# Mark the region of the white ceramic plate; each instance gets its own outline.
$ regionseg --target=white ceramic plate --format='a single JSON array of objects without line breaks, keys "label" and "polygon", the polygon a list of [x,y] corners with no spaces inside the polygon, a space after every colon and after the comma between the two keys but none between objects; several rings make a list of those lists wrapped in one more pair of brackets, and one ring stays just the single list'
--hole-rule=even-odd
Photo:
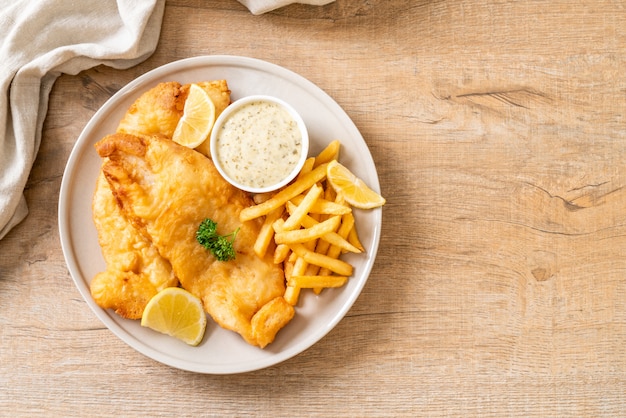
[{"label": "white ceramic plate", "polygon": [[69,158],[61,185],[59,203],[59,226],[62,247],[69,271],[84,299],[100,320],[116,335],[133,348],[152,359],[176,368],[202,373],[227,374],[251,371],[277,364],[302,352],[324,337],[346,314],[357,298],[366,282],[374,263],[380,237],[382,210],[354,211],[361,240],[366,248],[366,254],[348,255],[344,259],[355,266],[354,275],[344,287],[337,289],[326,289],[318,297],[310,291],[302,291],[295,317],[278,335],[275,341],[263,350],[249,345],[243,341],[239,335],[221,328],[209,319],[205,339],[198,347],[191,347],[175,339],[141,327],[138,321],[126,320],[96,305],[88,291],[92,277],[105,268],[92,219],[91,201],[101,161],[93,146],[99,139],[114,131],[129,106],[144,92],[163,81],[178,81],[182,83],[226,78],[234,100],[253,94],[273,95],[291,104],[302,116],[309,130],[311,143],[310,154],[315,155],[334,139],[340,139],[342,143],[340,161],[368,183],[375,191],[380,189],[375,165],[367,146],[357,128],[338,104],[322,90],[304,78],[282,67],[252,58],[232,56],[204,56],[173,62],[146,73],[124,87],[103,105],[88,123],[78,139]]}]

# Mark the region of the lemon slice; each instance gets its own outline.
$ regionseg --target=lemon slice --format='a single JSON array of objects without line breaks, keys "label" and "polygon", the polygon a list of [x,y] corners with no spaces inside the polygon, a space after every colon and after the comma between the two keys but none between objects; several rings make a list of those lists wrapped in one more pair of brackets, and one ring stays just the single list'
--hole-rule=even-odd
[{"label": "lemon slice", "polygon": [[191,84],[188,96],[183,109],[183,114],[176,127],[172,137],[173,141],[179,144],[193,149],[203,143],[208,137],[214,124],[216,111],[215,106],[206,91],[196,84]]},{"label": "lemon slice", "polygon": [[340,164],[337,160],[332,160],[327,167],[327,177],[331,185],[338,194],[342,195],[347,202],[356,208],[365,209],[370,209],[382,206],[386,201],[383,197],[371,189],[361,179],[357,177],[344,166]]},{"label": "lemon slice", "polygon": [[142,314],[141,325],[162,333],[172,336],[181,340],[190,345],[195,346],[199,344],[202,340],[205,332],[207,322],[207,318],[202,306],[201,300],[184,289],[175,287],[170,287],[164,289],[151,298]]}]

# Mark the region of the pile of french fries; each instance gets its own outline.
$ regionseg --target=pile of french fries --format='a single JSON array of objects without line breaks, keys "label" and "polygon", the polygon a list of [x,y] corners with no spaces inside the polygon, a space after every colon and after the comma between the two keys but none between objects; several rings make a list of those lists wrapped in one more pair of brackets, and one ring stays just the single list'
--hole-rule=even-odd
[{"label": "pile of french fries", "polygon": [[297,304],[301,289],[310,288],[318,295],[324,288],[342,287],[353,273],[353,266],[339,258],[345,252],[360,253],[366,251],[359,239],[351,206],[333,188],[326,179],[327,166],[329,162],[338,158],[341,143],[337,140],[332,142],[317,156],[309,158],[296,179],[291,184],[276,192],[255,196],[255,205],[243,210],[240,215],[241,222],[265,216],[260,233],[255,243],[254,250],[260,257],[265,257],[268,251],[274,251],[273,257],[276,264],[283,263],[286,280],[285,298],[292,306]]}]

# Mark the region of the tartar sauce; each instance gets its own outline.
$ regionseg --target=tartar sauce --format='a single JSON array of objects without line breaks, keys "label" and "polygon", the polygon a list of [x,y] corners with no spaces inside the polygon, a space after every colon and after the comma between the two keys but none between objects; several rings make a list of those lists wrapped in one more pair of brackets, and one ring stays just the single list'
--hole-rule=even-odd
[{"label": "tartar sauce", "polygon": [[263,188],[279,183],[293,171],[300,158],[302,150],[302,135],[296,121],[289,112],[277,103],[265,101],[253,101],[243,106],[230,115],[217,134],[216,141],[217,156],[225,173],[241,185],[257,188]]}]

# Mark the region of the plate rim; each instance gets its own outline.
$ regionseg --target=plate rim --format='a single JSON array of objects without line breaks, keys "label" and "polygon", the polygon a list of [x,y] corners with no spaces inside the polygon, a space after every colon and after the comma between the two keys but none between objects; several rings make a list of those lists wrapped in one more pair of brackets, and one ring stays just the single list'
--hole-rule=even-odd
[{"label": "plate rim", "polygon": [[374,190],[381,191],[377,171],[367,144],[353,121],[335,100],[322,89],[298,73],[276,64],[256,58],[234,55],[202,55],[173,61],[152,69],[130,81],[103,103],[86,124],[73,146],[64,169],[59,195],[58,212],[58,226],[62,250],[66,264],[73,281],[84,300],[99,320],[115,335],[136,351],[153,360],[171,367],[198,373],[219,375],[243,373],[263,369],[280,363],[294,357],[316,344],[330,332],[345,316],[359,297],[369,277],[376,260],[382,227],[382,208],[374,209],[376,222],[372,227],[372,247],[367,250],[368,260],[365,264],[361,279],[348,298],[332,316],[330,321],[313,334],[313,338],[305,339],[294,345],[263,359],[250,360],[223,367],[202,367],[197,363],[186,359],[174,358],[145,343],[113,321],[112,314],[96,305],[89,292],[88,281],[81,273],[73,247],[70,228],[70,186],[76,174],[80,160],[92,139],[90,133],[114,104],[122,100],[129,94],[138,94],[136,90],[146,83],[154,83],[156,79],[168,73],[184,70],[189,67],[226,65],[264,70],[276,75],[297,81],[299,86],[305,88],[315,96],[325,96],[324,106],[333,106],[333,111],[343,114],[350,123],[349,130],[356,133],[356,139],[363,142],[371,161],[375,180],[369,184]]}]

